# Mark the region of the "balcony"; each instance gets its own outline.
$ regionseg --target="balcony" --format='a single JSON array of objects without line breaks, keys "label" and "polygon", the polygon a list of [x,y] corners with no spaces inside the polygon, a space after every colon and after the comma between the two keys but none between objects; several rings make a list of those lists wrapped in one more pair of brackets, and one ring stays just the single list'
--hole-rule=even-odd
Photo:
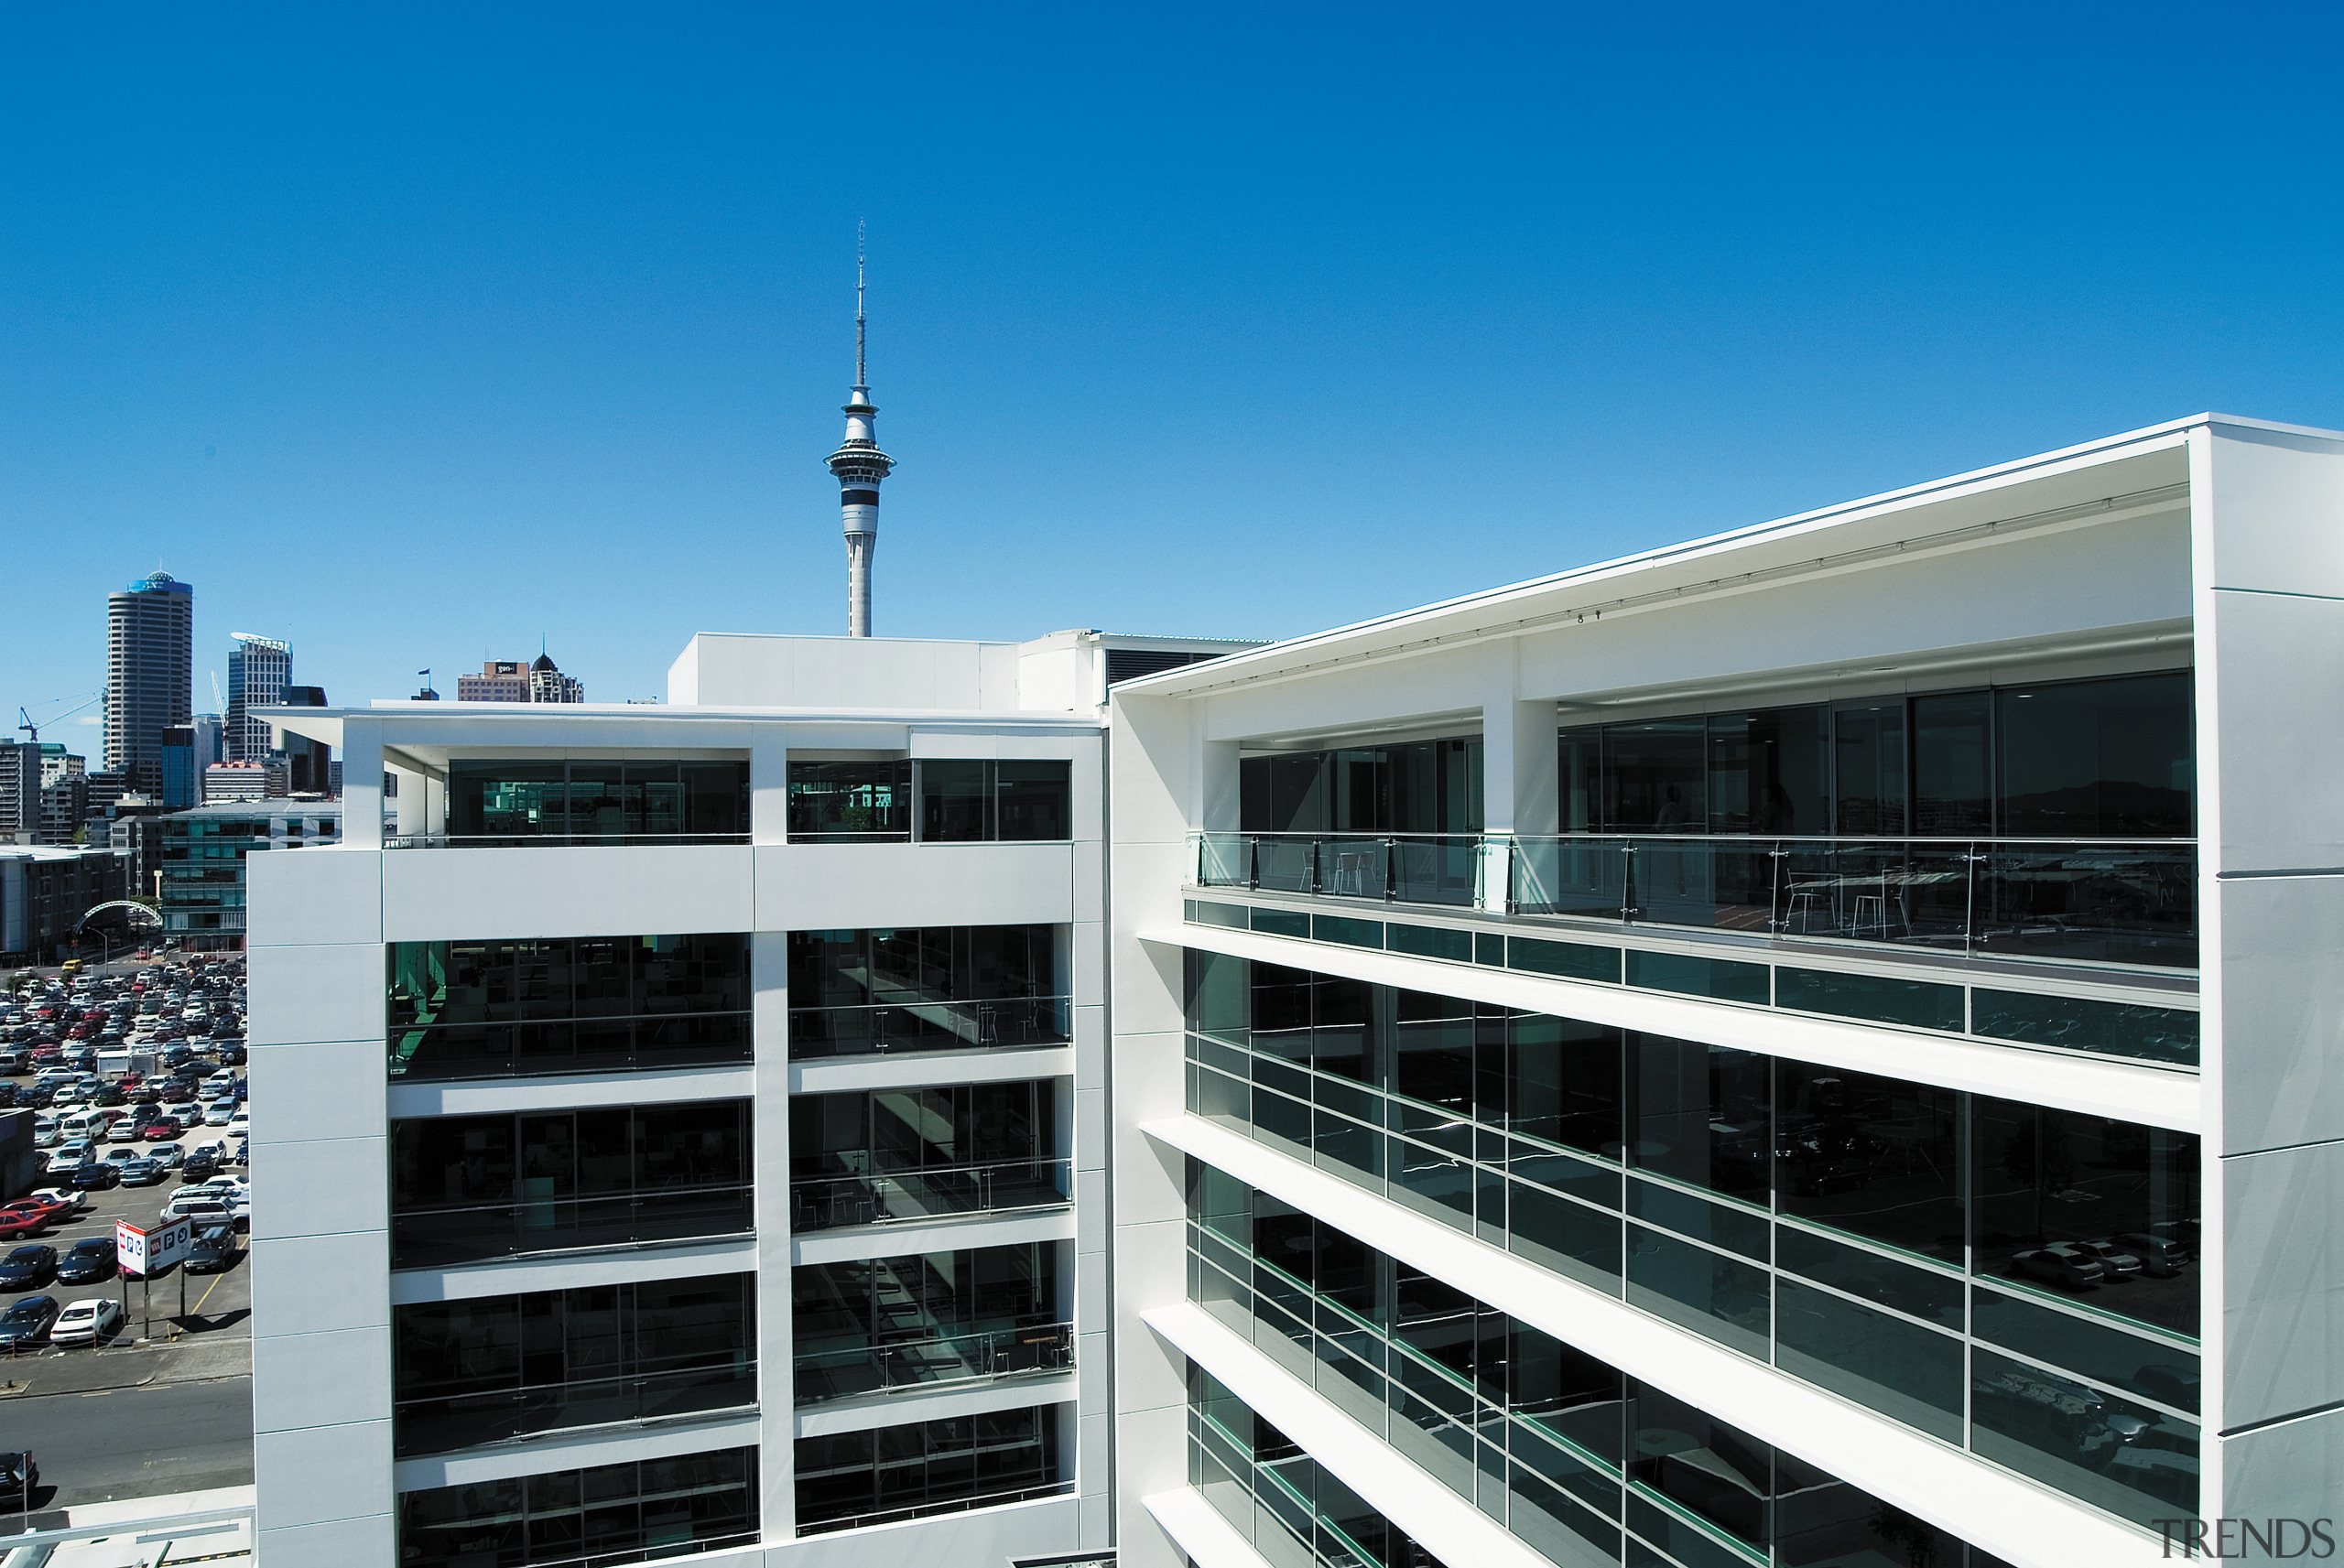
[{"label": "balcony", "polygon": [[2198,966],[2195,839],[2140,838],[2097,840],[1492,834],[1437,836],[1200,833],[1191,835],[1197,887],[1242,889],[1664,928],[1998,959],[2163,971],[2194,970]]},{"label": "balcony", "polygon": [[499,849],[589,846],[642,848],[716,845],[747,845],[752,839],[747,831],[695,833],[674,832],[568,831],[551,829],[541,832],[386,834],[382,842],[387,849]]},{"label": "balcony", "polygon": [[793,1061],[847,1055],[917,1053],[962,1049],[1015,1049],[1062,1044],[1069,1038],[1070,997],[981,1000],[910,1000],[884,1003],[789,1010],[789,1054]]},{"label": "balcony", "polygon": [[642,1423],[755,1407],[754,1361],[743,1353],[722,1365],[431,1397],[401,1399],[395,1406],[396,1453],[401,1456],[450,1452],[581,1427]]},{"label": "balcony", "polygon": [[799,1406],[910,1389],[932,1391],[942,1388],[1071,1370],[1074,1365],[1074,1329],[1069,1323],[1040,1323],[1029,1326],[957,1335],[900,1339],[804,1353],[794,1357],[795,1400]]},{"label": "balcony", "polygon": [[528,1254],[721,1238],[754,1233],[753,1191],[744,1184],[678,1184],[607,1195],[547,1195],[518,1202],[405,1208],[395,1206],[391,1222],[391,1266],[396,1269],[450,1267]]},{"label": "balcony", "polygon": [[799,1233],[853,1226],[924,1221],[1062,1206],[1071,1201],[1071,1164],[1068,1159],[1037,1159],[939,1167],[874,1168],[864,1172],[820,1175],[794,1180],[791,1184],[791,1230]]}]

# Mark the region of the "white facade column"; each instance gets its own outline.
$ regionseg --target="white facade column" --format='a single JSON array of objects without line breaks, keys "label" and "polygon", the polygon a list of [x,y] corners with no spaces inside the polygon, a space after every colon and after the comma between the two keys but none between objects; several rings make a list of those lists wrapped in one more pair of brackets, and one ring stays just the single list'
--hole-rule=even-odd
[{"label": "white facade column", "polygon": [[380,720],[353,718],[343,720],[342,843],[346,849],[380,849],[382,843],[383,772]]}]

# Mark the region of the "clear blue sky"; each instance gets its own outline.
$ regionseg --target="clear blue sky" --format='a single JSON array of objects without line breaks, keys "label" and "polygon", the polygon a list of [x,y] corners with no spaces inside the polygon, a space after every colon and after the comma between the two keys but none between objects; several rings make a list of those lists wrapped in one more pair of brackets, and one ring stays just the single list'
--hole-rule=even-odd
[{"label": "clear blue sky", "polygon": [[1233,636],[1283,636],[2204,409],[2343,427],[2337,8],[2069,7],[874,7],[170,5],[9,6],[0,37],[0,526],[6,539],[0,699],[10,709],[101,684],[104,592],[158,565],[198,587],[198,668],[222,669],[232,630],[290,637],[298,677],[357,702],[546,645],[600,699],[651,695],[693,631],[841,632],[844,566],[829,452],[850,378],[852,231],[871,224],[874,386],[889,451],[875,611],[883,634],[1020,638],[1067,626]]}]

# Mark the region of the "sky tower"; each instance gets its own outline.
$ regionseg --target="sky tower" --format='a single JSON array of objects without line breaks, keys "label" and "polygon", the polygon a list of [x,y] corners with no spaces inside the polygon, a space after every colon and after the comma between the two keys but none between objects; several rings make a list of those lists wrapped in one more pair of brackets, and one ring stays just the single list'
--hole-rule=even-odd
[{"label": "sky tower", "polygon": [[841,484],[843,529],[849,566],[849,636],[871,636],[871,568],[876,543],[879,486],[891,470],[893,460],[878,449],[874,439],[876,408],[870,401],[865,368],[864,264],[862,226],[858,224],[858,245],[855,378],[849,402],[842,409],[847,417],[846,435],[840,448],[826,460]]}]

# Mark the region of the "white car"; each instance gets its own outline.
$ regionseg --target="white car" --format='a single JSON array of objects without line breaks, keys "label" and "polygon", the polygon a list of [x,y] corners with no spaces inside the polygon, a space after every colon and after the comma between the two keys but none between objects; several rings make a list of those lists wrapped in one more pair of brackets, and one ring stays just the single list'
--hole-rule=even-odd
[{"label": "white car", "polygon": [[116,1118],[109,1130],[109,1138],[111,1141],[121,1143],[131,1143],[138,1141],[142,1129],[137,1119],[125,1114]]},{"label": "white car", "polygon": [[69,1212],[77,1215],[86,1211],[90,1203],[87,1194],[79,1190],[61,1187],[48,1187],[35,1190],[30,1195],[43,1201],[69,1206]]},{"label": "white car", "polygon": [[56,1320],[49,1332],[49,1343],[58,1346],[93,1346],[111,1341],[125,1326],[125,1314],[117,1300],[97,1296],[69,1303]]},{"label": "white car", "polygon": [[223,1143],[248,1138],[251,1130],[248,1115],[239,1114],[226,1124]]},{"label": "white car", "polygon": [[34,1126],[34,1141],[37,1148],[46,1149],[54,1147],[59,1141],[60,1134],[56,1119],[44,1114],[36,1116]]},{"label": "white car", "polygon": [[214,1103],[204,1112],[203,1122],[208,1127],[227,1127],[234,1120],[237,1111],[235,1101],[222,1100]]},{"label": "white car", "polygon": [[58,1144],[51,1160],[52,1166],[59,1168],[72,1168],[84,1162],[88,1157],[90,1145],[85,1139],[74,1139]]}]

